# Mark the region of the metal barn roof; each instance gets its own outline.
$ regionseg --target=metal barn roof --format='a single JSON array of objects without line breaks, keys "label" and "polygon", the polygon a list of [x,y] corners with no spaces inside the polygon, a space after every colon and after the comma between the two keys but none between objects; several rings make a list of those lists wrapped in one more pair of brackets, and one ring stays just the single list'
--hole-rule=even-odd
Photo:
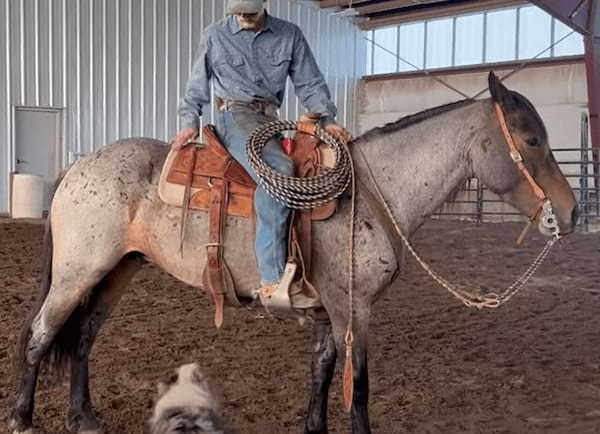
[{"label": "metal barn roof", "polygon": [[340,14],[357,17],[356,22],[361,29],[365,30],[412,21],[422,20],[436,17],[451,16],[488,9],[522,5],[530,2],[522,0],[351,0],[319,0],[318,5],[322,8],[337,8]]},{"label": "metal barn roof", "polygon": [[587,70],[591,135],[594,147],[600,148],[600,78],[600,0],[533,0],[529,1],[513,0],[320,0],[316,3],[322,8],[337,8],[339,14],[354,18],[355,22],[361,29],[366,30],[407,22],[447,16],[452,16],[489,9],[522,5],[529,3],[536,5],[579,32],[584,35],[585,47],[585,57]]}]

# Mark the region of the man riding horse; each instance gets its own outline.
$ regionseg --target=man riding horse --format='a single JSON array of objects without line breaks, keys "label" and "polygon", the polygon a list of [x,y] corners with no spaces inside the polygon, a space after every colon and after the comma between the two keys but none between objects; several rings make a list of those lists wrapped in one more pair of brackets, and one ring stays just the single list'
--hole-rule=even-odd
[{"label": "man riding horse", "polygon": [[[228,0],[227,7],[228,16],[205,29],[201,36],[198,54],[179,109],[182,128],[171,146],[178,150],[198,134],[199,120],[204,108],[211,103],[211,81],[214,85],[215,101],[217,107],[216,126],[219,137],[234,158],[258,181],[256,174],[249,164],[245,147],[247,137],[258,127],[277,118],[277,111],[283,101],[287,77],[291,78],[297,95],[307,111],[321,114],[321,122],[327,131],[343,140],[349,140],[349,134],[335,122],[336,108],[331,99],[329,89],[301,30],[295,24],[270,16],[264,8],[264,0]],[[284,271],[294,269],[292,264],[286,264],[290,209],[276,201],[259,185],[255,191],[256,235],[255,247],[261,281],[260,291],[263,295],[277,293],[289,294],[289,279],[282,279]],[[294,176],[294,162],[285,154],[277,137],[267,143],[262,152],[263,160],[277,171],[288,176]],[[293,305],[308,307],[320,304],[318,299],[306,300],[299,293],[292,301]]]}]

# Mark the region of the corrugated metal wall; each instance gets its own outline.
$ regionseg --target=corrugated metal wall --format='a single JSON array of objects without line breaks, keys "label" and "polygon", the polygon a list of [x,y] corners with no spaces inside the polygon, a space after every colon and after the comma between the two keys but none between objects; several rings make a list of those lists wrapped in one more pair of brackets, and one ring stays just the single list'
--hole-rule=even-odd
[{"label": "corrugated metal wall", "polygon": [[[14,168],[13,130],[11,126],[13,106],[54,107],[63,108],[64,130],[63,164],[67,164],[107,143],[123,137],[146,136],[167,140],[178,131],[177,104],[186,83],[201,30],[224,16],[224,0],[0,0],[0,60],[0,106],[0,214],[8,210],[8,175]],[[311,44],[339,109],[338,120],[353,129],[355,124],[354,94],[357,78],[364,74],[366,48],[361,32],[346,19],[318,9],[307,1],[269,0],[268,7],[269,13],[299,24]],[[283,118],[296,119],[301,109],[288,84],[288,95],[281,112]]]}]

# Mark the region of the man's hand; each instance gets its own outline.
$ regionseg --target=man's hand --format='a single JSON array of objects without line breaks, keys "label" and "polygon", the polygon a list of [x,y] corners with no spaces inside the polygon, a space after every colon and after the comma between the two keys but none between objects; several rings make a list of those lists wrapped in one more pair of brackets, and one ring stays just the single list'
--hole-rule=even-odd
[{"label": "man's hand", "polygon": [[198,130],[194,128],[188,128],[179,132],[177,136],[172,141],[171,149],[178,150],[185,146],[186,143],[191,139],[195,138],[198,134]]},{"label": "man's hand", "polygon": [[352,139],[352,135],[346,130],[341,126],[337,124],[329,124],[329,125],[325,127],[325,130],[341,141],[346,144]]}]

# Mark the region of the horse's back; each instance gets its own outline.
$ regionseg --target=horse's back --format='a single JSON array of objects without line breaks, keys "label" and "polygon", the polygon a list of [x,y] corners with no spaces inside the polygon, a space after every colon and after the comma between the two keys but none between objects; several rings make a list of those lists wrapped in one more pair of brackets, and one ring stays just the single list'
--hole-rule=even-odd
[{"label": "horse's back", "polygon": [[101,238],[107,238],[120,249],[124,249],[125,233],[144,202],[155,202],[157,186],[163,163],[169,150],[167,143],[147,138],[131,138],[114,142],[79,160],[69,167],[58,187],[53,200],[50,214],[53,232],[58,238],[62,234],[75,234],[65,238],[65,242],[81,244],[87,240],[97,246]]},{"label": "horse's back", "polygon": [[106,145],[76,162],[70,166],[57,191],[57,195],[64,194],[67,190],[71,195],[76,194],[83,200],[87,197],[101,196],[101,191],[105,193],[112,191],[123,191],[141,184],[156,183],[169,148],[165,142],[148,138],[128,138]]}]

